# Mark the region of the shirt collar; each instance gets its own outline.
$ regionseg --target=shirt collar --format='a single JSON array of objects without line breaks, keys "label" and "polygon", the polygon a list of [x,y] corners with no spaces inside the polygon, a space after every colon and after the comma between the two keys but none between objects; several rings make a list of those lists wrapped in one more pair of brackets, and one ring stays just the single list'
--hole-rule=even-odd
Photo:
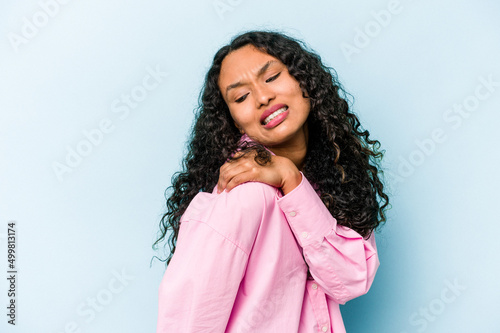
[{"label": "shirt collar", "polygon": [[[252,139],[246,134],[246,133],[242,135],[239,141],[240,143],[243,142],[256,142],[256,141]],[[263,145],[265,149],[269,151],[271,154],[275,156],[275,155],[270,149]]]}]

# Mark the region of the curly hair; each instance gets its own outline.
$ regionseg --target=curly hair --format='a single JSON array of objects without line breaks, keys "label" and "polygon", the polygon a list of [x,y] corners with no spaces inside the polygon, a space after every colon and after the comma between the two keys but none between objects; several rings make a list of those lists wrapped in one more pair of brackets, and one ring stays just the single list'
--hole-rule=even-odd
[{"label": "curly hair", "polygon": [[[308,117],[309,139],[302,172],[310,181],[318,186],[322,200],[339,225],[351,228],[367,239],[386,218],[384,212],[390,202],[379,175],[383,173],[378,163],[386,151],[379,151],[380,141],[369,139],[369,132],[361,129],[359,118],[348,109],[347,94],[338,81],[335,70],[324,65],[319,55],[310,50],[302,42],[278,32],[250,31],[235,37],[215,54],[212,64],[206,75],[204,86],[200,94],[199,105],[195,114],[196,118],[189,140],[188,151],[182,163],[183,171],[175,173],[172,178],[172,184],[165,192],[167,211],[160,220],[161,235],[152,246],[157,249],[157,244],[166,238],[168,231],[172,231],[169,238],[170,254],[166,260],[168,265],[174,253],[180,226],[179,221],[192,199],[201,191],[212,191],[218,181],[219,169],[239,146],[240,133],[233,121],[218,85],[222,61],[231,52],[249,44],[278,59],[287,66],[289,72],[299,83],[304,97],[310,98],[310,112]],[[258,150],[256,157],[262,165],[269,161],[271,157],[262,146],[255,144],[244,147],[243,153]]]}]

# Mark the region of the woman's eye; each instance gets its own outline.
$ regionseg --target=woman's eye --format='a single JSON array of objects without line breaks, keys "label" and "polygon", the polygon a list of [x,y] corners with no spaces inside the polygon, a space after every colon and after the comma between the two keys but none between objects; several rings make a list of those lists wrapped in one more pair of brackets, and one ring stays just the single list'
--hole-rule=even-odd
[{"label": "woman's eye", "polygon": [[241,97],[235,100],[236,103],[240,103],[244,101],[246,98],[248,94],[246,94]]},{"label": "woman's eye", "polygon": [[280,71],[279,73],[267,79],[266,82],[271,82],[275,80],[281,73]]}]

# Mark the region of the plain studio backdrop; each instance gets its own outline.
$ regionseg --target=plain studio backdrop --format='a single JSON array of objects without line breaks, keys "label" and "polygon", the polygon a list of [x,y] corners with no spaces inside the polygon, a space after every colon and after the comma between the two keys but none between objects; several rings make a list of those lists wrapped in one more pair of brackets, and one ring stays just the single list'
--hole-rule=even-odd
[{"label": "plain studio backdrop", "polygon": [[[151,257],[164,255],[151,249],[165,205],[164,192],[174,172],[178,171],[203,78],[217,49],[238,33],[253,29],[277,29],[304,41],[335,69],[345,89],[355,97],[353,109],[372,137],[379,140],[386,151],[383,166],[392,204],[385,226],[376,234],[381,264],[370,293],[341,306],[347,331],[392,333],[433,332],[499,332],[500,293],[498,254],[500,249],[498,149],[500,90],[500,3],[493,1],[310,1],[217,0],[201,1],[82,1],[43,0],[18,2],[4,1],[0,6],[0,273],[1,332],[155,332],[158,287],[166,266]],[[15,297],[9,296],[8,223],[15,223]],[[8,324],[11,300],[15,301],[15,326]]]}]

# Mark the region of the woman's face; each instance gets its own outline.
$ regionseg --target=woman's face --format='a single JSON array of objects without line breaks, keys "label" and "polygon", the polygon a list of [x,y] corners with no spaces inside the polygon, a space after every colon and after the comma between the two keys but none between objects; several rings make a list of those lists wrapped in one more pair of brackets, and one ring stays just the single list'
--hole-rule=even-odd
[{"label": "woman's face", "polygon": [[228,54],[222,62],[218,85],[236,126],[254,140],[266,146],[284,149],[307,145],[307,120],[310,110],[310,103],[308,98],[304,98],[298,82],[288,71],[286,66],[278,59],[256,48],[252,45],[247,45]]}]

